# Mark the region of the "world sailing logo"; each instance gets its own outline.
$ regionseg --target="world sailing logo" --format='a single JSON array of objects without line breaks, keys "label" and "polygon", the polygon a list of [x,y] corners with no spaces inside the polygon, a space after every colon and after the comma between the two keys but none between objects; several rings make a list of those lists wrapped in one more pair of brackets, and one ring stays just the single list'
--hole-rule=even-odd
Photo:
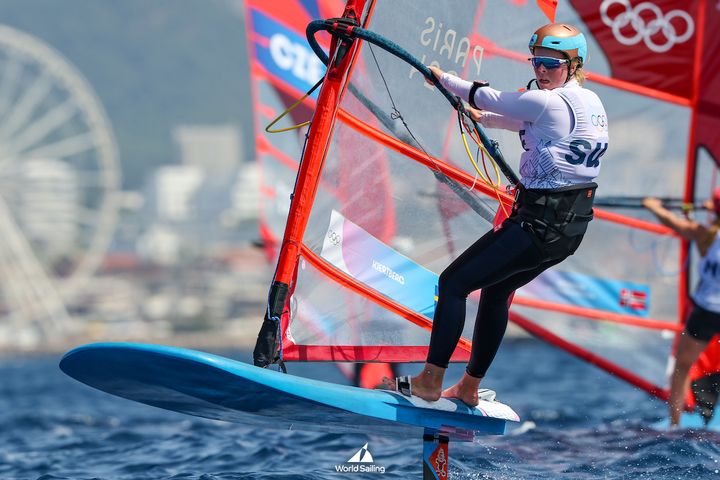
[{"label": "world sailing logo", "polygon": [[368,443],[366,443],[360,450],[347,461],[347,463],[375,463],[372,456],[368,449]]},{"label": "world sailing logo", "polygon": [[368,448],[368,442],[362,447],[344,464],[334,466],[337,473],[374,473],[385,474],[385,467],[383,466],[376,465],[372,456]]}]

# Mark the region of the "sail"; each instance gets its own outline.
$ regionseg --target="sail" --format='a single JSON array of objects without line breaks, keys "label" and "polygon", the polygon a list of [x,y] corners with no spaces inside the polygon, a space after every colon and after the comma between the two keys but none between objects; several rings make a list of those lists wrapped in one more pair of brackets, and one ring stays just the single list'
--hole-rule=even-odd
[{"label": "sail", "polygon": [[[313,129],[302,164],[305,168],[314,159],[322,165],[310,211],[291,211],[291,221],[307,214],[302,246],[287,256],[291,258],[300,253],[299,261],[286,270],[286,275],[293,288],[290,314],[285,322],[283,351],[285,359],[402,361],[422,358],[429,337],[428,328],[434,305],[436,273],[442,266],[439,260],[433,269],[424,264],[438,254],[447,257],[447,237],[456,242],[457,236],[449,231],[480,217],[479,232],[491,228],[497,200],[491,197],[481,198],[472,190],[473,177],[444,162],[442,167],[435,165],[441,153],[424,153],[422,148],[447,153],[458,147],[457,139],[447,131],[457,119],[443,97],[435,97],[442,120],[439,126],[415,122],[418,131],[405,130],[396,114],[412,115],[419,111],[412,95],[432,93],[419,74],[395,57],[382,51],[358,50],[356,42],[353,60],[353,80],[346,85],[342,75],[336,80],[352,92],[343,96],[328,87],[328,76],[321,92],[331,92],[340,108],[327,116],[341,119],[321,135],[331,141],[318,140],[320,152],[313,152]],[[372,191],[379,178],[388,178],[397,215],[393,230],[387,227],[387,217],[371,214],[383,200]],[[460,192],[441,205],[446,210],[463,197],[469,197],[473,209],[467,208],[470,214],[456,216],[443,232],[438,200],[448,187]],[[382,84],[382,74],[397,78],[410,78],[415,88],[407,92],[394,88],[397,100],[378,90]],[[480,48],[471,51],[468,38],[457,38],[462,43],[458,61],[467,66],[479,62]],[[342,205],[334,193],[344,183],[352,183],[354,190]],[[388,168],[384,170],[361,168],[370,160],[379,156],[386,157]],[[393,5],[386,4],[387,11],[376,18],[386,18],[383,29],[391,32],[394,28],[389,15]],[[356,17],[368,20],[379,5],[368,6]],[[308,177],[302,170],[298,178],[298,190]],[[426,135],[430,141],[410,139],[414,135]],[[394,101],[409,107],[392,110]],[[485,218],[476,216],[475,209],[485,211]],[[317,111],[312,126],[320,124]],[[471,20],[462,29],[471,32]],[[407,154],[397,153],[398,148],[407,150]],[[347,181],[349,171],[353,174],[351,182]],[[462,185],[451,177],[462,178]],[[375,252],[365,256],[362,251]]]},{"label": "sail", "polygon": [[[266,317],[279,321],[282,350],[278,353],[284,360],[425,361],[440,272],[467,247],[506,216],[511,200],[504,190],[509,181],[487,161],[496,141],[512,168],[516,169],[521,147],[514,132],[481,131],[493,140],[482,154],[471,141],[471,164],[461,135],[456,111],[444,95],[424,81],[420,66],[432,64],[470,79],[482,79],[505,91],[525,87],[533,76],[527,60],[529,34],[548,21],[536,2],[352,0],[323,27],[335,33],[319,54],[329,61],[300,165]],[[719,15],[704,2],[597,1],[560,2],[555,21],[579,25],[589,40],[588,86],[600,95],[610,118],[611,147],[603,158],[597,199],[634,195],[637,204],[644,195],[693,201],[708,193],[717,164],[716,93],[717,73],[711,53],[715,40],[702,32],[711,30]],[[661,397],[666,396],[667,360],[682,323],[692,273],[689,247],[640,208],[599,208],[579,252],[515,293],[510,319],[532,333]],[[478,296],[470,295],[464,333],[452,360],[467,360]],[[660,48],[662,34],[671,36]],[[653,23],[650,13],[665,20]],[[357,31],[371,32],[358,39]]]},{"label": "sail", "polygon": [[[265,131],[265,127],[288,108],[317,82],[325,74],[325,66],[310,48],[305,37],[305,27],[311,20],[337,15],[342,12],[343,4],[340,0],[325,0],[313,2],[269,2],[258,0],[245,0],[249,55],[251,62],[251,85],[256,157],[259,171],[260,195],[259,230],[268,258],[276,262],[280,240],[282,236],[307,128],[302,128],[279,135],[273,135]],[[311,117],[317,96],[317,91],[290,112],[287,122],[279,127],[300,124]]]}]

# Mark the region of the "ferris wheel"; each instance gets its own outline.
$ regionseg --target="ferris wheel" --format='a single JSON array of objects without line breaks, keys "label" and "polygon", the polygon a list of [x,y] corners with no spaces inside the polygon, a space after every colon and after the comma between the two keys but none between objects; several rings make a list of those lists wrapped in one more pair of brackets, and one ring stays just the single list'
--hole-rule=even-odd
[{"label": "ferris wheel", "polygon": [[112,128],[98,99],[88,81],[57,51],[37,38],[7,26],[0,25],[0,349],[4,341],[32,347],[50,338],[56,338],[74,327],[66,306],[80,291],[84,282],[90,278],[98,267],[109,244],[116,224],[121,175]]}]

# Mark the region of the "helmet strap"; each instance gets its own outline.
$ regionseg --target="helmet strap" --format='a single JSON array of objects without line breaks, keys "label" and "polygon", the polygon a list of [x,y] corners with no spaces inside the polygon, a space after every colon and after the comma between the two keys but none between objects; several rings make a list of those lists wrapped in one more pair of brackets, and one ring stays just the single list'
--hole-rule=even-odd
[{"label": "helmet strap", "polygon": [[565,83],[569,82],[572,76],[571,70],[572,64],[572,60],[569,55],[565,52],[563,51],[564,56],[566,57],[568,61],[567,66],[567,77]]}]

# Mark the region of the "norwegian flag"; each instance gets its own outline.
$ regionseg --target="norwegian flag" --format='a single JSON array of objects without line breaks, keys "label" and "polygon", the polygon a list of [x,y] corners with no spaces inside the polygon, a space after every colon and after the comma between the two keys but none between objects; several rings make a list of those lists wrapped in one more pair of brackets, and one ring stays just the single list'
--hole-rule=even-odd
[{"label": "norwegian flag", "polygon": [[625,288],[620,289],[620,299],[619,303],[621,306],[629,308],[635,310],[647,310],[647,293],[643,291],[633,290]]}]

